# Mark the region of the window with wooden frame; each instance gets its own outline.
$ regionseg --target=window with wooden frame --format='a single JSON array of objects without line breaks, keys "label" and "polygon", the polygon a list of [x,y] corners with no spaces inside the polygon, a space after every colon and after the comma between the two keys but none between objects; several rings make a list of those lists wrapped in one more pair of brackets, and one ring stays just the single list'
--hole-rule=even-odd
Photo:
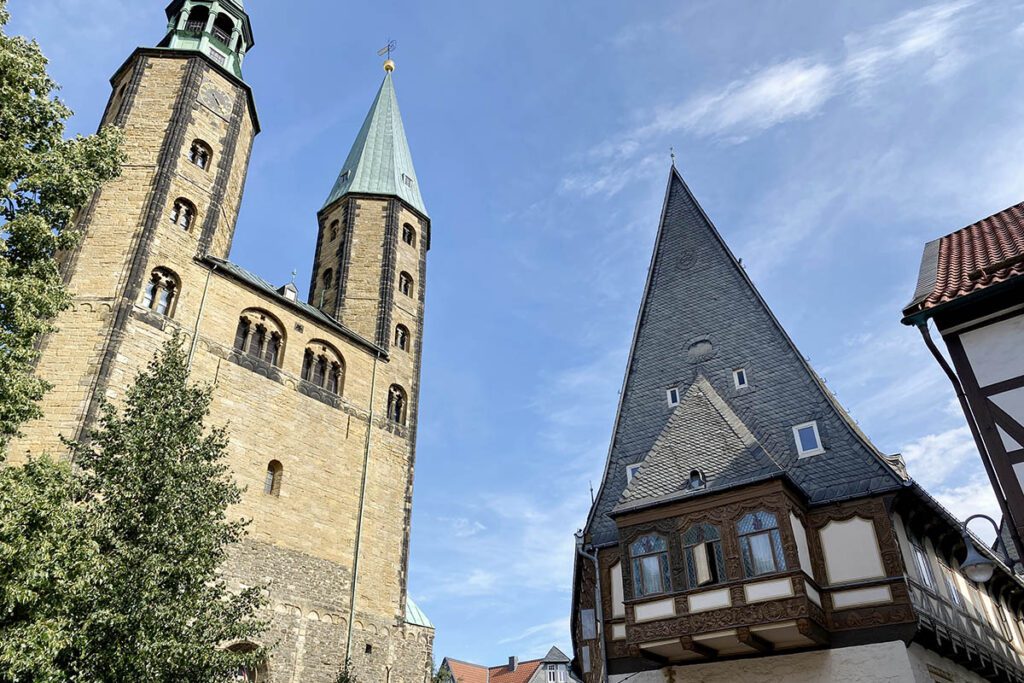
[{"label": "window with wooden frame", "polygon": [[711,524],[701,523],[692,526],[682,534],[683,551],[689,589],[716,584],[725,580],[725,566],[719,529]]},{"label": "window with wooden frame", "polygon": [[787,568],[776,515],[766,511],[756,511],[743,516],[737,524],[737,529],[744,573],[749,578],[783,571]]},{"label": "window with wooden frame", "polygon": [[939,559],[940,569],[951,602],[958,608],[962,610],[965,609],[964,599],[957,584],[956,575],[954,571],[948,564]]},{"label": "window with wooden frame", "polygon": [[794,426],[792,429],[798,452],[798,457],[806,457],[820,454],[825,452],[820,436],[816,420],[804,423]]},{"label": "window with wooden frame", "polygon": [[936,592],[937,586],[932,567],[928,554],[924,547],[923,542],[919,539],[915,538],[911,540],[911,548],[915,566],[919,579],[924,586],[931,591]]},{"label": "window with wooden frame", "polygon": [[268,463],[265,480],[264,495],[279,496],[280,494],[283,478],[283,465],[277,460],[273,460]]},{"label": "window with wooden frame", "polygon": [[649,534],[640,537],[630,544],[629,549],[632,566],[634,597],[643,597],[665,593],[670,590],[670,567],[668,555],[668,544],[664,537],[654,534]]}]

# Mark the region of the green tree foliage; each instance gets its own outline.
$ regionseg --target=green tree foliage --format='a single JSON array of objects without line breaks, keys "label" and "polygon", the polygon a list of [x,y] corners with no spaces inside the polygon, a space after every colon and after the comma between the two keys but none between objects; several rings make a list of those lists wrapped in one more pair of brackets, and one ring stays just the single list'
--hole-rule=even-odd
[{"label": "green tree foliage", "polygon": [[36,43],[3,32],[9,18],[5,0],[0,0],[0,379],[0,454],[23,422],[39,415],[37,403],[48,386],[32,373],[38,339],[51,328],[53,318],[69,304],[56,261],[57,253],[74,245],[78,235],[71,225],[75,213],[101,184],[121,173],[120,130],[110,127],[93,136],[64,140],[64,123],[72,113],[54,94],[58,87],[46,72],[47,62]]},{"label": "green tree foliage", "polygon": [[438,668],[432,678],[432,683],[453,683],[451,672],[447,667],[441,667]]},{"label": "green tree foliage", "polygon": [[75,469],[39,460],[20,468],[0,469],[0,683],[27,681],[104,681],[110,683],[161,681],[217,682],[229,680],[239,666],[254,667],[266,654],[261,649],[227,650],[224,644],[254,641],[267,626],[254,615],[262,603],[259,586],[233,592],[218,573],[230,545],[244,537],[246,522],[228,519],[226,509],[241,497],[224,461],[228,438],[224,428],[204,429],[210,402],[210,388],[189,385],[186,361],[180,338],[174,338],[137,379],[127,394],[123,411],[105,404],[99,426],[85,443],[70,443]]}]

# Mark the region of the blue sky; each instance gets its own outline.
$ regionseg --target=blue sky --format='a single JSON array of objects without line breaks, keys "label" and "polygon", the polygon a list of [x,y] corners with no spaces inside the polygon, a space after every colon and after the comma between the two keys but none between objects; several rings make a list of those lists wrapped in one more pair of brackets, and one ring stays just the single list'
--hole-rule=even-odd
[{"label": "blue sky", "polygon": [[[1024,71],[1024,4],[1011,0],[953,0],[935,3],[871,0],[560,2],[471,3],[453,0],[345,3],[248,1],[258,44],[244,65],[265,129],[257,140],[232,259],[281,284],[295,268],[300,286],[309,282],[316,218],[383,75],[375,51],[390,37],[399,40],[395,83],[423,194],[433,220],[413,529],[411,592],[438,627],[435,654],[497,665],[511,655],[540,656],[554,643],[567,651],[573,532],[586,519],[590,482],[598,486],[674,145],[683,175],[797,343],[873,440],[886,452],[903,452],[912,474],[958,514],[997,513],[951,389],[915,332],[898,324],[900,308],[910,299],[923,243],[1024,199]],[[155,45],[163,31],[162,2],[133,0],[11,0],[12,31],[37,36],[74,111],[73,131],[92,132],[109,93],[107,79],[136,45]]]}]

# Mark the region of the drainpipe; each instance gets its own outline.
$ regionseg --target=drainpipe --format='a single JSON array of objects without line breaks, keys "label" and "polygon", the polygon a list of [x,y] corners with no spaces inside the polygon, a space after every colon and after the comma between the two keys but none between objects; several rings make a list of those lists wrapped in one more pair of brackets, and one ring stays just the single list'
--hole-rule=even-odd
[{"label": "drainpipe", "polygon": [[351,659],[351,649],[356,611],[356,601],[362,530],[365,508],[368,466],[370,453],[371,433],[373,426],[374,408],[377,367],[380,356],[380,351],[375,352],[372,374],[370,399],[367,429],[364,445],[364,453],[360,494],[360,499],[357,520],[355,543],[350,595],[350,614],[348,625],[346,647],[346,668]]},{"label": "drainpipe", "polygon": [[601,628],[599,629],[600,639],[601,657],[602,669],[600,681],[604,683],[608,682],[605,623],[602,602],[601,579],[601,574],[596,550],[593,555],[585,552],[581,543],[576,549],[579,555],[592,561],[594,566],[596,580],[595,597],[597,617]]},{"label": "drainpipe", "polygon": [[[936,346],[930,334],[927,321],[917,322],[917,327],[926,345],[952,384],[979,452],[988,476],[991,482],[998,482],[999,478],[995,474],[988,453],[969,403],[958,377]],[[1024,545],[1022,545],[1015,526],[1009,514],[1005,497],[1001,491],[997,491],[996,498],[1011,538],[1019,554],[1024,552]],[[997,541],[999,541],[997,528]]]},{"label": "drainpipe", "polygon": [[217,269],[217,264],[214,263],[208,272],[195,325],[193,331],[191,344],[187,360],[187,370],[191,371],[193,359],[197,348],[201,321],[205,308],[209,286],[213,272]]}]

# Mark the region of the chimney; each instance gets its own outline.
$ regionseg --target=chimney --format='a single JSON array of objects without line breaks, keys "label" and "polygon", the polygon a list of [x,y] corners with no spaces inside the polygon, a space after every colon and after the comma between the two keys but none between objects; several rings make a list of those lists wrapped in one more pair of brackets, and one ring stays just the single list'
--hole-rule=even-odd
[{"label": "chimney", "polygon": [[515,655],[509,658],[508,667],[509,671],[513,672],[517,670],[518,664],[518,659]]}]

